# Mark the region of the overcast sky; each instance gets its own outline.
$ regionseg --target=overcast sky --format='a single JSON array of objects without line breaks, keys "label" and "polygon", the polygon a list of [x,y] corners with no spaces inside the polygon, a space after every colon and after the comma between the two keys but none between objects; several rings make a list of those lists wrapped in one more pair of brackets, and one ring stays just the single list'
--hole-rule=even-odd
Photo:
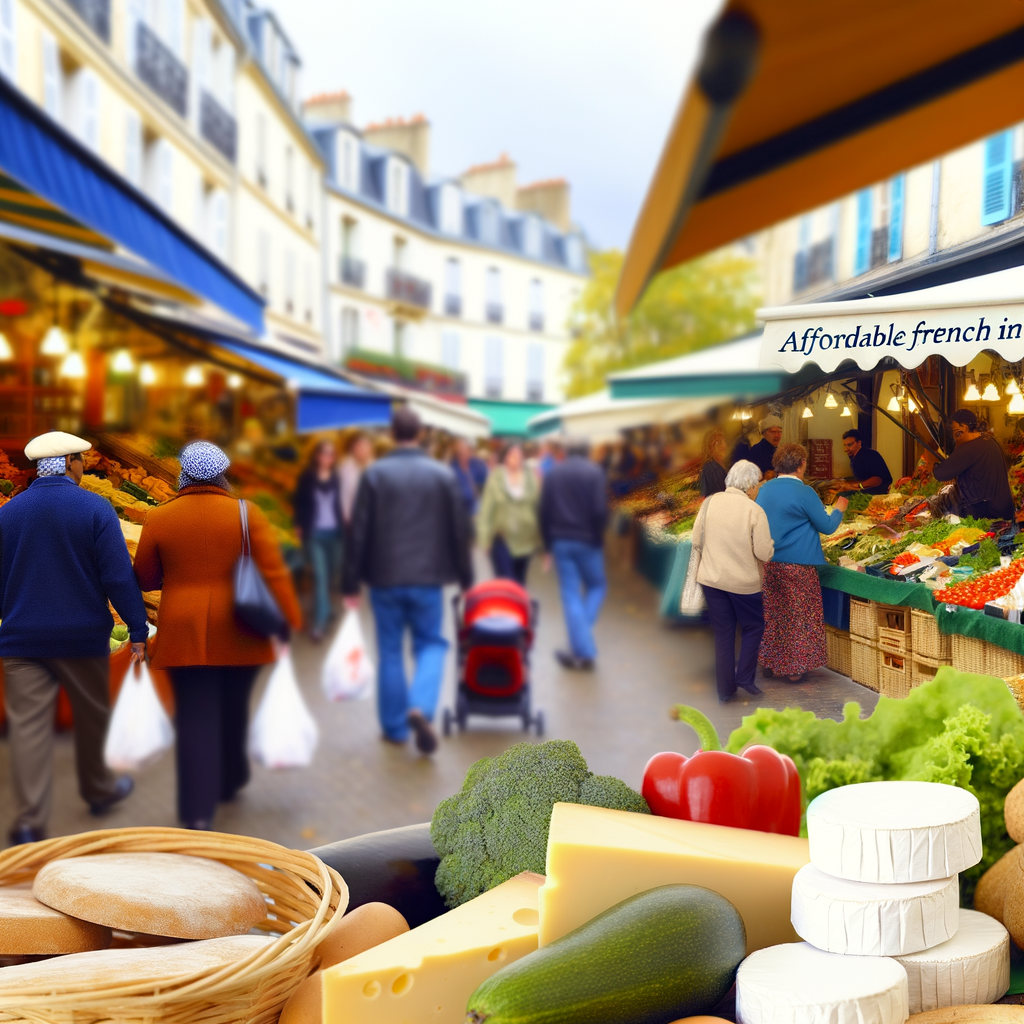
[{"label": "overcast sky", "polygon": [[303,94],[345,89],[352,95],[355,124],[423,112],[432,123],[432,171],[454,173],[507,152],[517,162],[520,183],[562,175],[571,181],[574,217],[597,247],[625,246],[706,25],[719,5],[718,0],[325,0],[271,0],[303,60]]}]

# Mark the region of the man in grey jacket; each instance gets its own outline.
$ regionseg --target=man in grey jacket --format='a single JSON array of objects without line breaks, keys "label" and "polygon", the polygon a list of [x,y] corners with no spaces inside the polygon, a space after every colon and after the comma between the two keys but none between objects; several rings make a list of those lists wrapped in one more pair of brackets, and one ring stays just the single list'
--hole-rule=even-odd
[{"label": "man in grey jacket", "polygon": [[[358,607],[360,582],[368,584],[378,639],[378,713],[385,741],[406,744],[411,727],[420,751],[429,755],[437,748],[437,737],[431,724],[439,695],[448,643],[442,635],[443,585],[455,582],[467,590],[473,582],[468,517],[453,470],[428,457],[418,444],[421,426],[416,412],[403,406],[393,413],[392,431],[397,448],[365,470],[360,481],[353,512],[350,537],[344,554],[343,589],[349,609]],[[411,633],[416,669],[410,686],[406,679],[402,641],[407,628]]]}]

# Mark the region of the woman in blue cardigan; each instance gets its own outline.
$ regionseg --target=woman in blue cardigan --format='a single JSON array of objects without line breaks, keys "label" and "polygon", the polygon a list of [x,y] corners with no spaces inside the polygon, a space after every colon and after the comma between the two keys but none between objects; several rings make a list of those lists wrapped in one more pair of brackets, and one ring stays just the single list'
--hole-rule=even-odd
[{"label": "woman in blue cardigan", "polygon": [[766,513],[774,546],[773,558],[764,567],[763,590],[765,625],[759,658],[765,676],[783,676],[793,683],[802,681],[808,671],[826,664],[827,657],[821,589],[815,566],[825,562],[819,534],[832,534],[839,526],[848,503],[845,497],[837,499],[834,512],[827,512],[816,492],[803,482],[808,454],[802,445],[782,443],[774,453],[773,464],[776,476],[762,486],[756,500]]}]

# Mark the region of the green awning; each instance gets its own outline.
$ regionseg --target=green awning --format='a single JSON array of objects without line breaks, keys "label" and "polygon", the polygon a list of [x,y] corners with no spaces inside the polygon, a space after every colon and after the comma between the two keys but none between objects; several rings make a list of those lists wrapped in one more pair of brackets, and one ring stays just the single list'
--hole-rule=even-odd
[{"label": "green awning", "polygon": [[552,404],[540,403],[470,399],[468,404],[471,409],[488,417],[492,425],[492,433],[496,436],[529,436],[528,422],[534,417],[556,407]]}]

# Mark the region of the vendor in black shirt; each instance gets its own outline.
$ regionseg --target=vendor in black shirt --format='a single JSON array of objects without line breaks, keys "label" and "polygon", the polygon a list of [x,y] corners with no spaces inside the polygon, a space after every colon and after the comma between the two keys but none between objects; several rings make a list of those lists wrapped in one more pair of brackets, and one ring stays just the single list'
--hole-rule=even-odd
[{"label": "vendor in black shirt", "polygon": [[760,467],[764,481],[770,479],[774,476],[772,461],[782,437],[782,420],[776,415],[767,415],[760,420],[759,427],[762,438],[759,442],[751,447],[745,458]]},{"label": "vendor in black shirt", "polygon": [[950,424],[956,446],[949,458],[936,464],[933,470],[934,477],[941,482],[956,480],[959,497],[958,515],[1011,520],[1015,517],[1013,500],[1008,478],[1007,462],[1001,447],[992,435],[981,431],[975,414],[968,409],[959,409],[951,415]]},{"label": "vendor in black shirt", "polygon": [[842,434],[843,446],[849,458],[853,479],[836,489],[842,491],[861,491],[874,495],[886,494],[892,482],[892,476],[883,458],[876,450],[863,446],[863,435],[856,429],[851,429]]}]

